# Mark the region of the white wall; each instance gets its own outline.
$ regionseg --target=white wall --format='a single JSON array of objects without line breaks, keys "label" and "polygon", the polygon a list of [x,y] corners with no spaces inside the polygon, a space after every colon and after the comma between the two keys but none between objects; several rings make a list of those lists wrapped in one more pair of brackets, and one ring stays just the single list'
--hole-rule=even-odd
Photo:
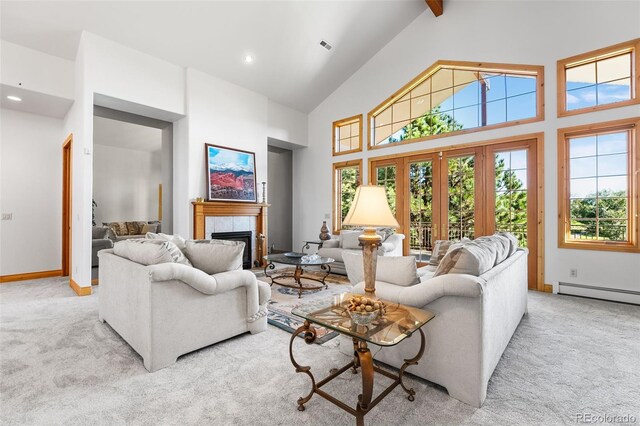
[{"label": "white wall", "polygon": [[158,186],[162,181],[161,150],[150,152],[103,145],[94,145],[93,156],[93,199],[97,202],[96,215],[96,223],[119,221],[146,221],[158,219]]},{"label": "white wall", "polygon": [[74,65],[73,61],[66,60],[2,40],[0,46],[2,57],[0,68],[1,82],[8,85],[64,98],[74,98]]},{"label": "white wall", "polygon": [[64,139],[62,120],[16,111],[0,109],[1,128],[0,133],[1,154],[0,203],[3,213],[12,213],[13,220],[0,222],[0,275],[8,275],[33,272],[56,270],[61,269],[62,144]]},{"label": "white wall", "polygon": [[[317,233],[325,213],[331,213],[331,162],[364,158],[364,176],[368,175],[366,158],[441,146],[454,145],[534,132],[545,132],[545,282],[569,281],[569,268],[578,268],[578,283],[640,291],[640,255],[608,252],[597,252],[557,249],[557,211],[556,128],[640,115],[640,107],[634,106],[560,119],[556,118],[556,61],[562,58],[640,37],[640,2],[630,2],[565,2],[476,2],[448,1],[444,15],[435,19],[428,9],[389,43],[309,115],[308,149],[294,151],[294,219],[294,246]],[[368,152],[331,157],[331,124],[338,119],[368,112],[425,69],[439,59],[469,61],[545,65],[545,121],[524,125],[455,136]],[[607,30],[595,31],[593,25]],[[364,142],[368,134],[364,128]]]},{"label": "white wall", "polygon": [[268,137],[293,144],[299,147],[306,147],[308,135],[308,124],[307,126],[308,115],[270,100],[268,100],[268,112],[267,116],[268,126]]}]

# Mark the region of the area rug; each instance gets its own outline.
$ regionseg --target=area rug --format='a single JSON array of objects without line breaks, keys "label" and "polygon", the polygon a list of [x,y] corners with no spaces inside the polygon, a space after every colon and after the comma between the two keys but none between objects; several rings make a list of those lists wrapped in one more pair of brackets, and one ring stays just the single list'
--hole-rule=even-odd
[{"label": "area rug", "polygon": [[[300,317],[292,314],[292,310],[302,304],[320,304],[329,297],[351,290],[351,285],[347,277],[335,274],[331,274],[325,279],[329,289],[304,290],[300,299],[298,295],[298,290],[276,284],[272,285],[272,294],[268,309],[268,323],[285,331],[292,333],[303,324],[304,320]],[[323,344],[336,337],[340,334],[323,327],[315,326],[317,334],[315,343]],[[320,278],[325,274],[321,272],[305,271],[304,275]],[[294,268],[278,269],[278,273],[293,273]],[[271,279],[263,274],[258,279],[271,284]],[[285,278],[279,281],[289,284],[294,284],[293,278]],[[315,286],[320,284],[312,281],[308,285]],[[303,279],[303,286],[306,284]]]}]

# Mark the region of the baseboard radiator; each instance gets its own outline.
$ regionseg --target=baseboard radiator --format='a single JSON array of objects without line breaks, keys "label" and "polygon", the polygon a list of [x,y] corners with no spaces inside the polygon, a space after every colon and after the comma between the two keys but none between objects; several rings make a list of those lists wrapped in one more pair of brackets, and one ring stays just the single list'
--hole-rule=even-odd
[{"label": "baseboard radiator", "polygon": [[558,293],[562,294],[580,296],[619,302],[635,304],[640,305],[640,291],[627,290],[610,288],[563,282],[558,282]]}]

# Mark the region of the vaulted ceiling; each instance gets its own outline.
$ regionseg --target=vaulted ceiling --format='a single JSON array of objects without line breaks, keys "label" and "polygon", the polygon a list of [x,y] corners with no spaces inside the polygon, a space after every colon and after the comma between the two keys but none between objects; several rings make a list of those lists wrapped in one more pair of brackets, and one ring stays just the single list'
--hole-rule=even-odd
[{"label": "vaulted ceiling", "polygon": [[[195,68],[265,95],[275,101],[305,112],[313,109],[414,19],[428,9],[424,0],[342,1],[302,1],[150,1],[128,2],[48,1],[38,2],[20,1],[0,3],[0,36],[5,40],[64,58],[74,59],[82,29],[138,50],[182,66]],[[319,45],[324,39],[334,47],[329,51]],[[250,65],[244,62],[245,55],[251,55],[254,60]]]}]

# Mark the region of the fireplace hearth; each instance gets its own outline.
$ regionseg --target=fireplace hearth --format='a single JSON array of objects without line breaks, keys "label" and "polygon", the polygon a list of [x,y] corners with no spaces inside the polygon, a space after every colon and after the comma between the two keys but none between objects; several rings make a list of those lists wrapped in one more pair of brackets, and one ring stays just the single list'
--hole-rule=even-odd
[{"label": "fireplace hearth", "polygon": [[215,232],[210,235],[212,239],[222,240],[241,241],[245,243],[245,246],[243,256],[243,269],[252,269],[252,231],[237,231],[235,232]]}]

